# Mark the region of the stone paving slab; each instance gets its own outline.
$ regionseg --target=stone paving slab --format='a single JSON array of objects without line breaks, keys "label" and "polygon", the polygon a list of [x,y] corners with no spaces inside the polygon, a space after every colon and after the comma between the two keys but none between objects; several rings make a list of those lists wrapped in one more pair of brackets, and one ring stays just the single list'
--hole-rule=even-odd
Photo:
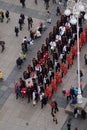
[{"label": "stone paving slab", "polygon": [[[16,129],[16,130],[25,128],[25,130],[30,130],[28,129],[36,130],[34,129],[43,130],[51,130],[55,129],[56,130],[60,130],[62,127],[64,123],[67,118],[67,114],[65,112],[63,108],[59,108],[58,117],[58,124],[57,126],[54,122],[53,124],[51,113],[50,115],[51,109],[49,105],[49,104],[42,109],[44,110],[40,109],[40,104],[36,105],[38,106],[33,107],[32,103],[29,104],[23,100],[18,99],[18,100],[15,99],[15,95],[13,94],[11,94],[6,102],[0,111],[0,129],[8,130],[8,129],[12,130]],[[32,110],[32,111],[29,110],[33,109]]]}]

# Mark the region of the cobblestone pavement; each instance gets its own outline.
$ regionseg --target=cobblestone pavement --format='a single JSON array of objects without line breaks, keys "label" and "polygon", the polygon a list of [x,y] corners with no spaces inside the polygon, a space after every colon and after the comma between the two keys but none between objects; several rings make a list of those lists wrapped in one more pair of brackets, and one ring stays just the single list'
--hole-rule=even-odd
[{"label": "cobblestone pavement", "polygon": [[[0,0],[0,9],[4,10],[4,12],[7,8],[10,12],[11,20],[7,25],[6,20],[4,20],[4,23],[0,23],[0,40],[5,40],[6,42],[6,50],[1,54],[0,55],[0,68],[4,73],[4,81],[0,83],[0,129],[5,130],[17,130],[21,129],[30,130],[37,130],[35,129],[42,130],[54,130],[52,129],[58,130],[63,129],[61,130],[66,130],[66,122],[68,118],[72,118],[72,130],[77,126],[78,126],[79,122],[83,122],[80,124],[84,124],[84,128],[83,130],[86,130],[86,123],[80,119],[73,119],[75,118],[69,116],[65,113],[65,109],[67,105],[66,98],[62,95],[61,91],[64,85],[66,89],[69,89],[71,85],[73,86],[77,86],[77,76],[76,72],[77,68],[77,63],[76,59],[74,62],[74,66],[73,67],[69,69],[68,75],[63,78],[63,83],[60,87],[59,85],[58,93],[54,94],[59,106],[58,121],[58,125],[56,125],[52,122],[52,118],[50,114],[50,108],[49,103],[42,111],[40,108],[40,104],[37,104],[37,106],[33,107],[31,102],[29,105],[26,100],[26,99],[21,100],[21,99],[16,100],[15,98],[14,91],[13,87],[15,82],[18,81],[19,77],[21,77],[23,72],[27,67],[28,64],[31,63],[32,58],[35,57],[36,54],[41,45],[44,41],[46,37],[52,29],[53,26],[56,22],[58,18],[55,14],[55,10],[57,5],[52,6],[52,2],[50,2],[50,6],[49,11],[50,9],[52,19],[52,23],[50,24],[45,24],[47,25],[47,29],[42,35],[41,39],[38,39],[34,41],[34,45],[30,47],[29,46],[29,50],[27,54],[27,58],[25,62],[23,65],[21,70],[18,70],[15,64],[15,60],[16,60],[19,54],[21,48],[20,47],[22,40],[25,35],[29,38],[29,33],[27,30],[27,20],[25,20],[25,24],[23,28],[23,31],[19,33],[19,37],[17,38],[15,37],[14,30],[14,26],[19,24],[18,23],[19,14],[23,12],[27,19],[27,16],[32,16],[34,20],[34,25],[33,29],[37,27],[39,22],[42,21],[46,21],[46,11],[44,7],[43,1],[39,0],[38,1],[38,5],[35,5],[34,0],[26,0],[26,8],[23,9],[18,1],[18,0],[12,1],[14,0]],[[87,81],[87,66],[85,66],[83,57],[84,55],[87,51],[87,46],[86,44],[81,52],[81,69],[83,70],[84,76],[83,82],[84,90],[83,96],[87,98],[87,89],[86,85]]]}]

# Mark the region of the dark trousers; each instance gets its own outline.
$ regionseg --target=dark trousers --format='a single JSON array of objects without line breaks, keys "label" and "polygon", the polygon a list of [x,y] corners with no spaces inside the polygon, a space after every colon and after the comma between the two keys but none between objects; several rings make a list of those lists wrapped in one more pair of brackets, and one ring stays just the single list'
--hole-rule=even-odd
[{"label": "dark trousers", "polygon": [[25,2],[22,2],[22,6],[24,9],[25,5]]}]

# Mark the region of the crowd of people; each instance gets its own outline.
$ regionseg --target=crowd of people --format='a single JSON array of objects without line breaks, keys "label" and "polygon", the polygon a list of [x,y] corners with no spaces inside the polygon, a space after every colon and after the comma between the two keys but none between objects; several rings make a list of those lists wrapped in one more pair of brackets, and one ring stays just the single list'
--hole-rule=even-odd
[{"label": "crowd of people", "polygon": [[[17,84],[16,85],[16,90],[17,98],[20,96],[25,97],[23,96],[27,96],[28,98],[28,102],[33,101],[33,106],[34,104],[35,106],[39,99],[40,100],[42,104],[41,103],[41,108],[43,108],[43,105],[47,103],[48,99],[51,99],[53,94],[54,93],[58,90],[58,86],[62,83],[62,78],[68,73],[68,69],[74,64],[74,60],[77,56],[77,46],[76,48],[77,40],[77,33],[76,25],[71,25],[69,21],[72,16],[73,18],[72,14],[69,16],[68,17],[63,14],[62,14],[60,18],[56,23],[57,24],[53,27],[53,31],[49,33],[49,35],[46,39],[44,44],[42,44],[41,48],[37,53],[37,57],[33,58],[32,60],[32,64],[29,64],[27,68],[23,73],[23,75],[24,81],[21,77],[19,80]],[[80,32],[79,30],[80,40],[79,46],[80,48],[80,52],[81,50],[83,45],[85,44],[87,40],[86,35],[87,37],[86,30],[85,28],[85,39],[86,41],[83,41],[83,36],[82,38],[83,32],[82,24],[84,20],[83,16],[85,12],[81,12],[81,14],[79,18],[79,24]],[[67,96],[67,101],[70,97],[71,99],[71,95],[69,95],[72,89],[72,90],[74,93],[72,96],[72,98],[77,96],[76,95],[75,91],[76,92],[78,93],[78,88],[71,88],[70,90],[68,90],[64,92]],[[26,81],[27,79],[31,79],[32,80],[32,84],[30,84],[30,80],[26,86]]]}]

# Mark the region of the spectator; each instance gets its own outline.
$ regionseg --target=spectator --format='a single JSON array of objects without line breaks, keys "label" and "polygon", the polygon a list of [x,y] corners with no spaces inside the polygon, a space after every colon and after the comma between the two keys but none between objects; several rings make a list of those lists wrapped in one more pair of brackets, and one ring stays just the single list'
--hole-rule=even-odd
[{"label": "spectator", "polygon": [[23,25],[24,23],[25,17],[23,13],[22,14],[21,12],[20,17],[22,19]]},{"label": "spectator", "polygon": [[38,4],[37,1],[38,0],[34,0],[36,5]]},{"label": "spectator", "polygon": [[81,115],[83,119],[86,119],[86,115],[87,115],[86,111],[83,109],[81,111]]},{"label": "spectator", "polygon": [[46,8],[46,11],[49,7],[49,1],[51,0],[44,0]]},{"label": "spectator", "polygon": [[67,123],[67,126],[68,130],[71,130],[71,120],[69,119]]},{"label": "spectator", "polygon": [[23,60],[19,57],[16,61],[17,67],[21,69],[21,66],[23,62]]},{"label": "spectator", "polygon": [[32,17],[27,16],[29,17],[27,18],[28,24],[28,29],[29,31],[32,27],[33,21]]},{"label": "spectator", "polygon": [[85,65],[87,65],[87,54],[84,55]]},{"label": "spectator", "polygon": [[59,6],[57,6],[56,13],[57,17],[59,15],[61,15],[60,9]]},{"label": "spectator", "polygon": [[58,112],[59,111],[57,103],[55,100],[52,100],[51,103],[51,113],[55,112],[53,111]]},{"label": "spectator", "polygon": [[20,16],[19,21],[19,26],[21,32],[22,30],[23,20]]},{"label": "spectator", "polygon": [[70,105],[74,105],[77,104],[77,98],[75,97],[74,96],[70,102]]},{"label": "spectator", "polygon": [[0,21],[3,22],[4,18],[4,13],[1,9],[0,14]]},{"label": "spectator", "polygon": [[15,33],[16,37],[18,37],[19,29],[16,25],[15,27]]},{"label": "spectator", "polygon": [[7,24],[10,20],[9,11],[7,9],[5,13],[5,15],[7,20]]},{"label": "spectator", "polygon": [[1,53],[5,50],[5,42],[4,41],[0,41],[0,44],[2,48]]},{"label": "spectator", "polygon": [[0,73],[0,80],[3,80],[3,74],[1,70]]},{"label": "spectator", "polygon": [[27,0],[20,0],[20,4],[21,2],[23,9],[25,6],[25,1]]}]

